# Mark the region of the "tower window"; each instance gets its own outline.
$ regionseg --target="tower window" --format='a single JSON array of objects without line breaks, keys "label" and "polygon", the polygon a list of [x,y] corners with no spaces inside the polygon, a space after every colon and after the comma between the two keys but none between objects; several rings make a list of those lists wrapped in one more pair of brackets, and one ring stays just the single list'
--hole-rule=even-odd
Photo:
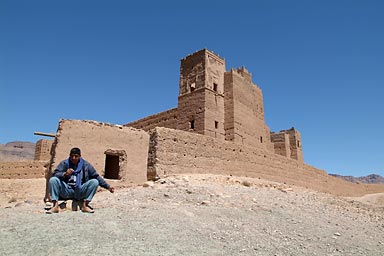
[{"label": "tower window", "polygon": [[219,125],[218,121],[215,121],[215,129],[218,129],[218,125]]},{"label": "tower window", "polygon": [[196,86],[195,83],[192,83],[190,86],[190,91],[193,92],[194,91]]},{"label": "tower window", "polygon": [[190,123],[190,129],[194,129],[195,127],[195,120],[191,120]]},{"label": "tower window", "polygon": [[218,89],[218,85],[215,83],[213,83],[213,89],[216,93]]},{"label": "tower window", "polygon": [[260,142],[263,143],[263,138],[264,137],[260,136]]}]

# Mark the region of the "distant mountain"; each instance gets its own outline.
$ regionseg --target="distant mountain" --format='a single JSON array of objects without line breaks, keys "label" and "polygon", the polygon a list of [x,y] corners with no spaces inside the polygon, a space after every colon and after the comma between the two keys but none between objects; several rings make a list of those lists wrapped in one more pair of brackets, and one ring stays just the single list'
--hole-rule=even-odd
[{"label": "distant mountain", "polygon": [[0,144],[0,160],[1,162],[14,161],[23,161],[32,160],[34,159],[35,151],[35,143],[29,142],[13,141],[15,142],[11,142],[4,144]]},{"label": "distant mountain", "polygon": [[376,184],[384,184],[384,177],[381,176],[376,174],[371,174],[366,176],[358,177],[348,176],[344,176],[336,174],[330,174],[328,175],[343,179],[350,182],[357,183]]}]

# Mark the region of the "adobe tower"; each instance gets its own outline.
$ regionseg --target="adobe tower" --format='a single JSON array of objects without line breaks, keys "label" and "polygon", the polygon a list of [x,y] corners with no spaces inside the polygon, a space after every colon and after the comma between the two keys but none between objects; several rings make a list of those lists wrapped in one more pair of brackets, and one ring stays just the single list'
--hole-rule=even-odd
[{"label": "adobe tower", "polygon": [[148,131],[156,127],[163,127],[192,132],[257,148],[270,151],[288,158],[294,159],[301,163],[303,162],[300,133],[296,129],[284,130],[277,134],[271,133],[269,127],[265,124],[263,97],[261,89],[252,81],[252,74],[243,67],[226,71],[226,65],[225,60],[216,54],[206,49],[203,49],[181,59],[178,104],[177,108],[172,109],[125,124],[125,126],[130,126]]},{"label": "adobe tower", "polygon": [[178,122],[177,129],[182,130],[195,132],[201,134],[223,139],[225,138],[224,121],[224,84],[225,60],[214,54],[206,49],[203,49],[181,60],[180,73],[179,93],[178,100]]}]

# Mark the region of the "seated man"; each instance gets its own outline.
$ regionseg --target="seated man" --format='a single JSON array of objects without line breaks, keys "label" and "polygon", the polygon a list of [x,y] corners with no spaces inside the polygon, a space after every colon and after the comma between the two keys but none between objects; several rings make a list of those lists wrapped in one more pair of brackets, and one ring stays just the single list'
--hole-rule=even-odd
[{"label": "seated man", "polygon": [[89,204],[96,192],[99,185],[104,188],[108,189],[112,193],[114,193],[114,188],[109,185],[96,171],[92,165],[81,157],[81,152],[79,148],[72,148],[68,159],[61,161],[54,171],[52,176],[49,181],[49,189],[53,205],[52,209],[48,213],[59,213],[59,208],[58,201],[59,197],[65,199],[84,200],[81,208],[82,212],[91,213],[95,212],[90,208]]}]

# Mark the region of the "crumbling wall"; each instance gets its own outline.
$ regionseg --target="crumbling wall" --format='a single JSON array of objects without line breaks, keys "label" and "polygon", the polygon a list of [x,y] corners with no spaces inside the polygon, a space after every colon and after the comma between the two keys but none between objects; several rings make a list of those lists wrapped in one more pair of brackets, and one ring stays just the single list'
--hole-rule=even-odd
[{"label": "crumbling wall", "polygon": [[44,164],[46,162],[40,161],[22,161],[18,162],[0,162],[0,178],[3,179],[24,179],[39,178],[43,178],[45,173],[45,169]]},{"label": "crumbling wall", "polygon": [[126,124],[123,126],[131,127],[144,130],[147,131],[156,127],[163,127],[175,129],[177,128],[178,116],[178,112],[177,108],[175,108],[166,111],[137,120]]},{"label": "crumbling wall", "polygon": [[149,168],[153,174],[162,177],[162,175],[188,173],[207,173],[254,177],[309,188],[315,190],[344,196],[359,195],[370,193],[384,192],[384,186],[372,186],[360,184],[355,184],[330,176],[324,171],[301,163],[292,159],[277,155],[270,151],[258,148],[250,147],[237,143],[219,140],[211,137],[177,130],[162,128],[155,128],[151,133]]},{"label": "crumbling wall", "polygon": [[41,139],[36,142],[35,151],[34,161],[35,160],[41,160],[46,161],[51,159],[51,151],[52,145],[54,141],[53,140]]},{"label": "crumbling wall", "polygon": [[283,130],[278,133],[271,132],[271,140],[274,146],[274,152],[277,154],[288,157],[292,159],[294,159],[301,163],[304,163],[301,141],[301,135],[296,129],[292,127],[292,128],[287,130]]},{"label": "crumbling wall", "polygon": [[52,164],[50,169],[51,173],[56,165],[61,161],[69,157],[70,148],[77,147],[81,149],[83,158],[91,163],[102,176],[104,173],[106,157],[105,153],[108,150],[117,150],[126,154],[126,164],[120,166],[120,174],[122,182],[127,183],[141,183],[147,181],[147,158],[148,152],[149,134],[144,131],[129,127],[126,127],[93,121],[73,120],[60,120],[57,133],[55,140],[55,146],[53,151]]}]

